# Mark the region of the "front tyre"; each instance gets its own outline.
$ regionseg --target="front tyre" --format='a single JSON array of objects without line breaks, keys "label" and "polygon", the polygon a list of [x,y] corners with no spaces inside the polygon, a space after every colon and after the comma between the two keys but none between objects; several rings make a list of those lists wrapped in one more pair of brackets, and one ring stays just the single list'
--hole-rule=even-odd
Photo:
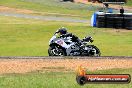
[{"label": "front tyre", "polygon": [[48,50],[49,57],[50,56],[66,56],[66,54],[63,48],[59,46],[50,46]]},{"label": "front tyre", "polygon": [[88,53],[88,56],[97,56],[95,57],[101,56],[101,52],[100,51],[96,46],[92,45],[91,45],[86,46],[90,49]]}]

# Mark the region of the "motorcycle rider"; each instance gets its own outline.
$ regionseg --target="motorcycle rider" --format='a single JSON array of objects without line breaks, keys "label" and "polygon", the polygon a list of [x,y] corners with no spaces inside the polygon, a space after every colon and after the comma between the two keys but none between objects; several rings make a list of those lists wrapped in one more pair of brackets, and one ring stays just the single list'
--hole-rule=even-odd
[{"label": "motorcycle rider", "polygon": [[91,42],[92,38],[93,37],[88,37],[88,36],[81,40],[76,36],[71,33],[68,33],[66,28],[62,27],[63,28],[59,28],[52,37],[49,42],[49,47],[48,52],[49,56],[79,56],[77,55],[86,56],[100,56],[100,52],[98,48],[96,46],[92,45],[88,45],[87,42]]},{"label": "motorcycle rider", "polygon": [[71,41],[74,42],[76,42],[81,45],[82,43],[80,39],[75,35],[71,34],[73,33],[68,33],[66,28],[64,27],[62,27],[58,29],[55,33],[56,34],[57,32],[58,36],[56,37],[62,37],[63,38],[67,37],[71,37]]}]

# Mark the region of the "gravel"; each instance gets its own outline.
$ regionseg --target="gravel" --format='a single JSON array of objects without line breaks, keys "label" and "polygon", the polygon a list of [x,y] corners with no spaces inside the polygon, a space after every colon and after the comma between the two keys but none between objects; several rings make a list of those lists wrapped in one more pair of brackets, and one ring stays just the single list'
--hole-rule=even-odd
[{"label": "gravel", "polygon": [[36,72],[55,71],[63,72],[68,71],[74,71],[76,70],[78,66],[82,65],[84,67],[88,70],[90,71],[101,70],[117,68],[132,68],[132,58],[129,57],[128,59],[126,58],[120,58],[116,57],[118,58],[108,59],[109,58],[104,59],[103,57],[103,59],[99,58],[101,59],[94,58],[96,59],[92,58],[90,60],[90,56],[87,60],[86,58],[84,59],[81,58],[81,60],[78,56],[78,58],[71,59],[67,58],[69,59],[64,58],[66,59],[59,59],[61,58],[57,59],[58,58],[54,59],[53,58],[51,59],[45,59],[47,58],[43,59],[41,58],[35,59],[37,58],[30,59],[32,58],[28,59],[12,59],[14,58],[10,59],[6,59],[4,58],[2,59],[1,57],[0,62],[0,74],[13,73],[21,73]]}]

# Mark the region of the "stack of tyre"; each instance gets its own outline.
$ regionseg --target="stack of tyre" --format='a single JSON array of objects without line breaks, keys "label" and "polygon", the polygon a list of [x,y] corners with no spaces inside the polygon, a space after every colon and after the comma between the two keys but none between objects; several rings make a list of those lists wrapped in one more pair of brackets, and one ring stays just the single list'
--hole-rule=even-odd
[{"label": "stack of tyre", "polygon": [[125,20],[124,24],[125,28],[130,29],[132,30],[132,15],[128,15],[130,14],[124,16],[124,22]]},{"label": "stack of tyre", "polygon": [[132,14],[97,14],[96,19],[96,27],[101,28],[121,28],[132,29]]},{"label": "stack of tyre", "polygon": [[106,21],[105,14],[99,14],[101,15],[97,14],[96,17],[96,27],[101,28],[105,28],[106,26]]}]

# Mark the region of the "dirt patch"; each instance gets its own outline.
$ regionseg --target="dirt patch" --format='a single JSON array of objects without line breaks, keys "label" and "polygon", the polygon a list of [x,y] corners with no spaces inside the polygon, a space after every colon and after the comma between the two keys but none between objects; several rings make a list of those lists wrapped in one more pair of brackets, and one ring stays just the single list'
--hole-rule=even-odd
[{"label": "dirt patch", "polygon": [[110,69],[115,68],[132,68],[132,59],[1,59],[0,62],[0,74],[11,73],[23,73],[39,71],[48,71],[46,70],[51,71],[75,71],[79,65],[81,65],[87,69],[91,71],[98,70]]},{"label": "dirt patch", "polygon": [[[104,7],[102,3],[95,2],[95,3],[84,1],[86,2],[81,2],[79,3],[89,4],[95,6],[97,6]],[[119,10],[122,6],[123,5],[116,5],[110,4],[110,6],[109,4],[110,8],[118,9]],[[132,11],[132,7],[130,6],[123,6],[123,8],[128,11]],[[76,2],[78,2],[77,0]]]},{"label": "dirt patch", "polygon": [[111,30],[112,29],[108,30],[104,30],[103,32],[111,33],[115,34],[120,33],[127,33],[132,32],[131,30],[121,29],[115,29]]},{"label": "dirt patch", "polygon": [[48,15],[61,16],[65,16],[78,17],[83,17],[79,15],[66,14],[58,13],[45,12],[42,12],[38,11],[40,12],[31,10],[23,9],[18,9],[4,6],[0,6],[0,12],[4,12],[17,13],[31,14],[41,15],[45,15],[50,16]]},{"label": "dirt patch", "polygon": [[33,11],[24,9],[19,9],[13,8],[2,6],[0,6],[0,12],[10,12],[23,13],[28,14],[35,13]]}]

